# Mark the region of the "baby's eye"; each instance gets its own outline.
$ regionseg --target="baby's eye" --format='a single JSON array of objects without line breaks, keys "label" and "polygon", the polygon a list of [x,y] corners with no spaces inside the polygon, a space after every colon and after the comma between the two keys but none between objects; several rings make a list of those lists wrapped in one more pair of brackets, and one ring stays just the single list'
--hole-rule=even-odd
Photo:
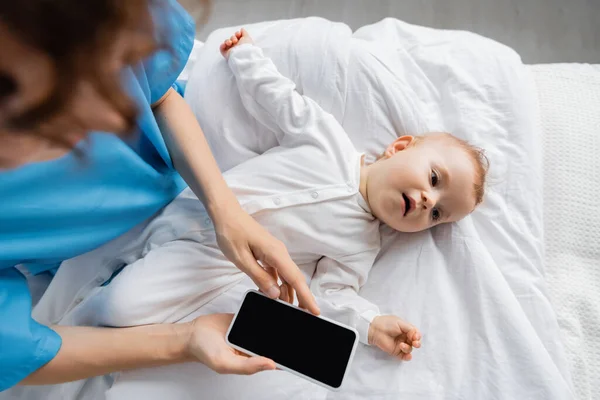
[{"label": "baby's eye", "polygon": [[438,209],[437,208],[433,208],[432,211],[432,217],[433,221],[438,221],[440,218],[440,213]]},{"label": "baby's eye", "polygon": [[436,186],[438,182],[438,177],[437,173],[433,170],[432,169],[430,179],[431,177],[431,182],[432,186]]}]

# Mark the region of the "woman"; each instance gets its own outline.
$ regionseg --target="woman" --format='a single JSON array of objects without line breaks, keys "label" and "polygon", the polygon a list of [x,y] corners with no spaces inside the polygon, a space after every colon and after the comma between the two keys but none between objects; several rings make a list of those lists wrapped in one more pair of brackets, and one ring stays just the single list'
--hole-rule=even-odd
[{"label": "woman", "polygon": [[[62,261],[95,249],[150,219],[182,191],[187,184],[204,203],[212,219],[224,254],[251,278],[266,293],[275,298],[281,293],[276,280],[278,274],[296,290],[301,304],[317,314],[319,310],[297,266],[291,260],[284,246],[245,214],[223,180],[196,120],[173,84],[186,61],[193,44],[194,23],[174,0],[54,0],[25,0],[0,4],[0,391],[18,384],[49,384],[75,380],[121,370],[199,360],[218,372],[248,374],[275,367],[271,359],[247,358],[233,352],[223,340],[231,316],[213,315],[199,318],[190,323],[116,329],[57,326],[44,326],[31,319],[31,299],[25,277],[14,267],[25,268],[32,274],[55,270]],[[267,273],[256,260],[272,267]]]}]

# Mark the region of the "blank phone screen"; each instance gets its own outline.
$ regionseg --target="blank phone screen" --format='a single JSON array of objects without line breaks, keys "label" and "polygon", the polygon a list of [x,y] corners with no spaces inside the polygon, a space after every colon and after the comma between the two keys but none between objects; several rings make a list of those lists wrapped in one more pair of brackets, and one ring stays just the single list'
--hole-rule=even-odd
[{"label": "blank phone screen", "polygon": [[334,388],[340,388],[356,339],[355,332],[295,308],[270,299],[254,292],[248,292],[228,336],[229,342],[255,354],[269,358],[275,362]]}]

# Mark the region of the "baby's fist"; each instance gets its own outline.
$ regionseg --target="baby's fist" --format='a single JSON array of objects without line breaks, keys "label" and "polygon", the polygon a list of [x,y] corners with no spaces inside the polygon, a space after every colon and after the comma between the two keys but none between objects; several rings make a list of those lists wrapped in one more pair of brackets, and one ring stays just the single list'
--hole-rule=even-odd
[{"label": "baby's fist", "polygon": [[223,42],[220,47],[220,51],[223,57],[227,60],[229,57],[229,53],[232,48],[239,45],[247,43],[253,44],[254,43],[252,39],[246,30],[243,28],[239,31],[238,31],[228,39]]},{"label": "baby's fist", "polygon": [[416,327],[393,315],[385,315],[374,318],[370,325],[369,332],[369,344],[376,346],[387,353],[399,358],[404,361],[410,361],[412,357],[411,353],[414,348],[421,348],[421,334]]}]

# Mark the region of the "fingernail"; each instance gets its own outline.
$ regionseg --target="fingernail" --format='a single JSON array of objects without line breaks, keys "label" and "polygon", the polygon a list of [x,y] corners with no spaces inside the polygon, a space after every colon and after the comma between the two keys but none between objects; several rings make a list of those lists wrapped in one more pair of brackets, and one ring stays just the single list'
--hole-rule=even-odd
[{"label": "fingernail", "polygon": [[280,292],[279,287],[275,284],[268,289],[266,293],[270,298],[277,298],[280,296]]}]

